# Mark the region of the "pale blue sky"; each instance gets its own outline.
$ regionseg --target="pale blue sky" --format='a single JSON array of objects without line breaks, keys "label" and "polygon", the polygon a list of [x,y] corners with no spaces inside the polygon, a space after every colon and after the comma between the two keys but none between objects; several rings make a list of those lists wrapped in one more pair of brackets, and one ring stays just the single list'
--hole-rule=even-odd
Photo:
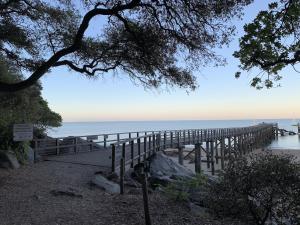
[{"label": "pale blue sky", "polygon": [[51,108],[62,115],[64,122],[73,121],[142,120],[165,120],[214,119],[246,119],[269,118],[295,118],[300,117],[300,107],[298,103],[300,96],[298,89],[300,84],[300,75],[289,67],[282,73],[286,74],[281,83],[283,87],[258,91],[249,85],[252,76],[255,72],[248,74],[244,72],[242,77],[238,80],[234,78],[234,74],[238,69],[238,60],[232,57],[232,53],[238,48],[238,38],[243,32],[242,26],[253,19],[259,10],[266,8],[268,1],[256,0],[255,3],[245,9],[244,21],[234,21],[238,28],[238,34],[228,48],[218,49],[218,53],[227,59],[228,65],[216,68],[212,65],[202,69],[196,73],[198,79],[199,87],[196,91],[187,94],[185,90],[175,88],[168,91],[162,90],[146,90],[142,87],[133,84],[127,77],[125,73],[117,77],[107,74],[95,80],[88,79],[77,73],[70,72],[66,69],[56,69],[42,78],[43,90],[43,97],[48,101]]}]

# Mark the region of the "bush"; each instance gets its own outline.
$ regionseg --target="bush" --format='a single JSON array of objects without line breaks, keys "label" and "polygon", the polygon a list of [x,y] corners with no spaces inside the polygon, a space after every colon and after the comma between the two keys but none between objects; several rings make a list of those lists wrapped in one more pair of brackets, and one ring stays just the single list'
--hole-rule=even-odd
[{"label": "bush", "polygon": [[220,176],[219,182],[213,184],[209,187],[209,191],[205,201],[208,207],[218,216],[228,216],[247,220],[259,225],[266,224],[267,221],[272,221],[278,224],[300,224],[299,213],[300,215],[300,165],[296,162],[292,156],[286,155],[275,155],[268,153],[262,153],[260,154],[254,154],[249,156],[231,160],[225,170]]},{"label": "bush", "polygon": [[163,187],[163,191],[167,194],[167,196],[173,200],[178,201],[186,201],[189,199],[191,191],[199,188],[206,184],[206,177],[201,173],[197,173],[193,178],[189,179],[185,178],[181,178],[175,181],[170,183],[165,187]]}]

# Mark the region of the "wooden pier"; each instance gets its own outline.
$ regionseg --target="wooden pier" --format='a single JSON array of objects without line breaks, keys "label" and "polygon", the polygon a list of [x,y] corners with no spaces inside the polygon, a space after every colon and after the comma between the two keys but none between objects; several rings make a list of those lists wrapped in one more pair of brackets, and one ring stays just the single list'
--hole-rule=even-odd
[{"label": "wooden pier", "polygon": [[192,145],[193,148],[189,154],[193,154],[195,159],[195,171],[199,172],[204,166],[208,168],[212,174],[215,174],[217,164],[222,170],[229,158],[246,154],[256,149],[264,147],[271,143],[272,140],[278,137],[278,129],[277,124],[271,124],[263,123],[255,126],[232,128],[206,129],[173,130],[161,131],[152,131],[132,132],[71,137],[40,139],[34,140],[35,146],[35,155],[43,156],[49,160],[65,162],[87,164],[100,166],[112,172],[118,172],[123,173],[126,167],[133,167],[137,164],[146,160],[158,151],[164,151],[167,149],[178,149],[178,161],[182,164],[184,159],[183,148],[187,145]]}]

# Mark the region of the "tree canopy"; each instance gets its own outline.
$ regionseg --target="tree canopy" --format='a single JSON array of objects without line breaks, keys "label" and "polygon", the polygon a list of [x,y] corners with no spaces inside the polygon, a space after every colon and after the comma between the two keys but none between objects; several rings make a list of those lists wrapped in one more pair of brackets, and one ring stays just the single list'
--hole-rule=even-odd
[{"label": "tree canopy", "polygon": [[[242,8],[254,0],[112,0],[80,0],[76,1],[64,0],[5,0],[0,2],[0,54],[23,71],[30,74],[25,80],[14,82],[0,82],[0,91],[14,91],[23,89],[32,85],[52,68],[65,66],[72,70],[90,77],[98,76],[109,71],[123,71],[131,78],[140,82],[147,87],[158,87],[163,84],[174,85],[185,88],[194,89],[197,85],[193,70],[199,66],[212,62],[218,64],[224,61],[216,55],[212,48],[228,44],[235,28],[229,23],[230,19],[241,16]],[[88,35],[87,30],[91,24],[96,22],[95,35]]]},{"label": "tree canopy", "polygon": [[[254,20],[254,21],[244,26],[245,34],[240,40],[240,49],[233,54],[240,60],[240,69],[248,71],[254,68],[259,68],[260,70],[259,74],[253,78],[251,85],[259,89],[264,87],[271,88],[282,78],[281,70],[290,64],[298,72],[295,67],[300,61],[300,1],[288,0],[282,0],[269,4],[268,10],[261,11]],[[240,76],[241,72],[237,72],[236,77]]]}]

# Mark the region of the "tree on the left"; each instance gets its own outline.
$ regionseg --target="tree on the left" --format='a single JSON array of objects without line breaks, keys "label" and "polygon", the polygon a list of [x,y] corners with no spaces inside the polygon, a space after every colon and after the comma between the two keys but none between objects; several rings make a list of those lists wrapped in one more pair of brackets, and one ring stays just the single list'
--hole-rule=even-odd
[{"label": "tree on the left", "polygon": [[[42,98],[41,93],[42,88],[38,81],[35,85],[20,91],[12,93],[0,93],[0,150],[9,150],[14,152],[21,159],[27,156],[25,150],[29,143],[25,142],[13,142],[13,125],[16,123],[32,123],[34,126],[34,137],[43,137],[47,128],[54,127],[60,127],[62,119],[60,115],[54,112],[48,107],[48,103]],[[10,65],[0,58],[0,82],[19,82],[23,80],[22,76],[14,66]]]}]

